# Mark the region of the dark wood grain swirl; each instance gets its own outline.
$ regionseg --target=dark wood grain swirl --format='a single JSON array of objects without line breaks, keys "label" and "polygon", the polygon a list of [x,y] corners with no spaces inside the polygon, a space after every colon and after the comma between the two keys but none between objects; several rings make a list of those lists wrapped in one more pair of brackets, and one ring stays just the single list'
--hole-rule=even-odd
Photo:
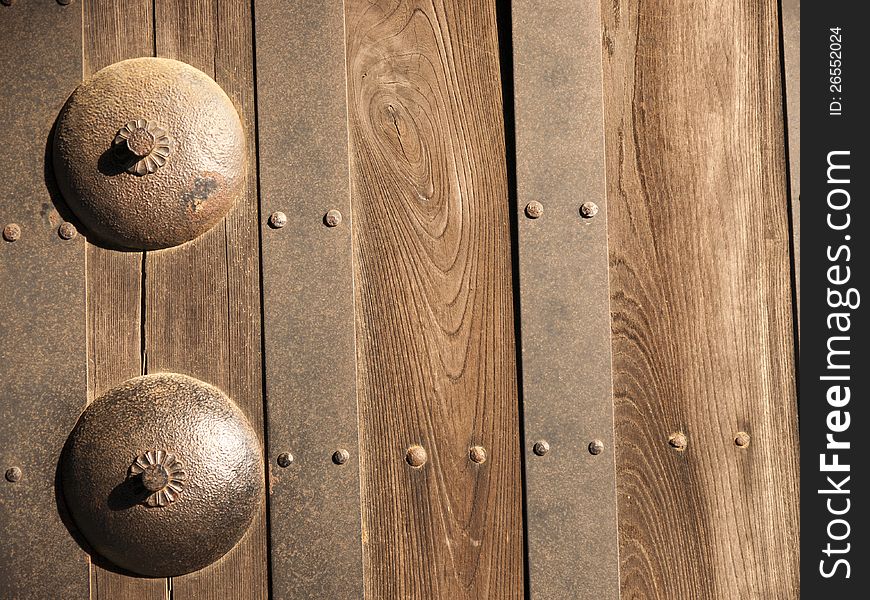
[{"label": "dark wood grain swirl", "polygon": [[[507,194],[496,24],[493,4],[460,1],[351,1],[346,3],[350,135],[356,270],[364,541],[368,598],[522,598],[523,574],[518,428]],[[417,443],[427,450],[428,461],[418,470],[404,462],[407,448]],[[484,445],[490,458],[482,465],[468,459],[471,445]]]}]

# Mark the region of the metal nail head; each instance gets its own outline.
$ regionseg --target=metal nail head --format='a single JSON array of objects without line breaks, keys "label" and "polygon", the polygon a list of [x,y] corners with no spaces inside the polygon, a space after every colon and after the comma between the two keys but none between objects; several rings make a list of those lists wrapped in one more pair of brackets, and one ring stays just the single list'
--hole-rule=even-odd
[{"label": "metal nail head", "polygon": [[2,235],[4,239],[8,242],[14,242],[20,239],[21,233],[21,229],[19,225],[15,223],[9,223],[3,230]]},{"label": "metal nail head", "polygon": [[543,215],[544,209],[543,205],[537,201],[531,201],[526,205],[525,209],[525,213],[528,218],[533,219],[538,219]]},{"label": "metal nail head", "polygon": [[604,443],[600,440],[596,439],[591,441],[588,445],[588,450],[590,454],[594,455],[598,455],[602,453],[604,449]]},{"label": "metal nail head", "polygon": [[333,209],[328,211],[324,217],[324,223],[329,227],[335,227],[341,224],[342,220],[342,215],[340,211]]},{"label": "metal nail head", "polygon": [[421,468],[427,461],[428,455],[425,449],[419,445],[412,445],[407,450],[405,458],[406,462],[413,468]]},{"label": "metal nail head", "polygon": [[596,203],[589,201],[581,204],[580,209],[580,213],[583,218],[592,218],[598,214],[599,208]]},{"label": "metal nail head", "polygon": [[269,217],[268,222],[270,226],[274,229],[279,229],[285,226],[287,222],[287,218],[286,214],[280,211],[274,211]]},{"label": "metal nail head", "polygon": [[12,483],[16,483],[21,480],[22,475],[22,471],[18,466],[9,468],[5,473],[6,480]]},{"label": "metal nail head", "polygon": [[277,458],[277,463],[280,467],[285,468],[289,467],[294,461],[293,455],[288,452],[284,452],[279,454]]},{"label": "metal nail head", "polygon": [[337,465],[343,465],[347,463],[350,457],[349,452],[345,449],[338,449],[333,453],[332,458],[333,463]]},{"label": "metal nail head", "polygon": [[550,448],[549,443],[545,440],[540,440],[535,442],[533,448],[533,452],[538,456],[543,456],[549,452]]},{"label": "metal nail head", "polygon": [[668,442],[671,447],[680,452],[684,451],[687,447],[687,436],[682,432],[675,432],[669,437]]},{"label": "metal nail head", "polygon": [[76,237],[77,231],[75,227],[72,223],[68,222],[63,222],[58,229],[58,234],[61,239],[66,240],[70,240]]},{"label": "metal nail head", "polygon": [[470,460],[476,464],[482,464],[487,461],[487,456],[486,449],[482,446],[472,446],[469,450],[469,456]]},{"label": "metal nail head", "polygon": [[745,448],[749,446],[750,442],[750,435],[743,431],[741,431],[736,434],[735,439],[735,445],[741,448]]}]

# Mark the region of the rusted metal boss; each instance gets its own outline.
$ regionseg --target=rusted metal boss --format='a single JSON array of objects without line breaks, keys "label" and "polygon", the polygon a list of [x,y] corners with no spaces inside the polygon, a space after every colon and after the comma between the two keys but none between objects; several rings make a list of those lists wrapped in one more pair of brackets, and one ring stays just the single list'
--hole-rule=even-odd
[{"label": "rusted metal boss", "polygon": [[244,191],[246,159],[244,131],[235,107],[219,85],[206,74],[180,61],[156,58],[139,58],[118,62],[97,72],[75,90],[58,117],[53,145],[53,163],[57,182],[68,205],[88,230],[110,246],[135,249],[159,249],[178,245],[200,236],[220,221]]},{"label": "rusted metal boss", "polygon": [[118,566],[138,574],[157,577],[176,576],[199,569],[217,560],[232,548],[244,534],[259,509],[263,492],[263,465],[258,437],[236,405],[217,388],[187,376],[175,374],[156,374],[131,379],[100,397],[85,410],[70,436],[61,464],[62,492],[73,520],[94,550]]}]

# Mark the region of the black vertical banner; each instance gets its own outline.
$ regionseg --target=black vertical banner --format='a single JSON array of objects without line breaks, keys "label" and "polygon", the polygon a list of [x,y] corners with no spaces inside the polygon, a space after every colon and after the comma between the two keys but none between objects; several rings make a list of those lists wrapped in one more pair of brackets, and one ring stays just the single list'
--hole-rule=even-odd
[{"label": "black vertical banner", "polygon": [[870,32],[864,2],[804,0],[801,15],[801,83],[800,220],[801,300],[800,381],[801,493],[801,569],[803,598],[867,598],[870,593],[870,541],[866,527],[868,476],[866,465],[870,426],[867,408],[870,375],[868,318],[870,258],[870,211],[868,207],[867,118],[868,102],[867,87]]}]

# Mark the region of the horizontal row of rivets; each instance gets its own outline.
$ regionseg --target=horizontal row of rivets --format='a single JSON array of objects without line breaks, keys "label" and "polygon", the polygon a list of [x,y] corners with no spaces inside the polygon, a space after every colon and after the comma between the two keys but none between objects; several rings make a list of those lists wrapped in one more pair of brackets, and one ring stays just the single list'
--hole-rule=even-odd
[{"label": "horizontal row of rivets", "polygon": [[[546,440],[538,440],[533,444],[532,451],[538,456],[543,456],[550,452],[550,443]],[[604,451],[604,442],[598,439],[594,439],[588,443],[587,448],[590,454],[597,456]]]},{"label": "horizontal row of rivets", "polygon": [[[542,217],[544,213],[544,206],[538,201],[530,201],[525,208],[525,213],[528,218],[533,219],[537,219]],[[595,202],[588,201],[582,203],[579,208],[579,213],[583,218],[590,219],[596,216],[599,210],[599,208]]]},{"label": "horizontal row of rivets", "polygon": [[[407,464],[414,468],[420,468],[428,461],[428,454],[422,446],[418,445],[412,445],[406,450],[405,460]],[[482,446],[473,446],[469,448],[468,459],[477,464],[481,464],[487,461],[487,454],[486,449]],[[338,449],[332,455],[332,462],[338,465],[345,464],[350,458],[349,452],[345,449]],[[284,452],[279,454],[276,460],[279,467],[286,468],[292,465],[295,460],[294,456],[288,452]]]},{"label": "horizontal row of rivets", "polygon": [[[688,445],[688,438],[683,432],[679,431],[672,434],[668,439],[668,443],[670,447],[679,452],[682,452],[686,450]],[[748,432],[740,431],[735,434],[734,441],[735,446],[746,449],[749,446],[751,438]]]},{"label": "horizontal row of rivets", "polygon": [[[285,213],[281,211],[275,211],[269,216],[268,221],[269,226],[274,229],[281,229],[287,224],[288,219]],[[335,209],[327,211],[323,218],[323,223],[329,227],[335,227],[341,224],[343,218],[341,212]]]},{"label": "horizontal row of rivets", "polygon": [[[3,228],[2,232],[2,236],[4,240],[11,243],[20,240],[22,233],[22,229],[20,225],[16,223],[10,223]],[[58,236],[62,239],[67,240],[71,240],[77,235],[77,231],[74,225],[69,222],[63,222],[58,228]]]}]

